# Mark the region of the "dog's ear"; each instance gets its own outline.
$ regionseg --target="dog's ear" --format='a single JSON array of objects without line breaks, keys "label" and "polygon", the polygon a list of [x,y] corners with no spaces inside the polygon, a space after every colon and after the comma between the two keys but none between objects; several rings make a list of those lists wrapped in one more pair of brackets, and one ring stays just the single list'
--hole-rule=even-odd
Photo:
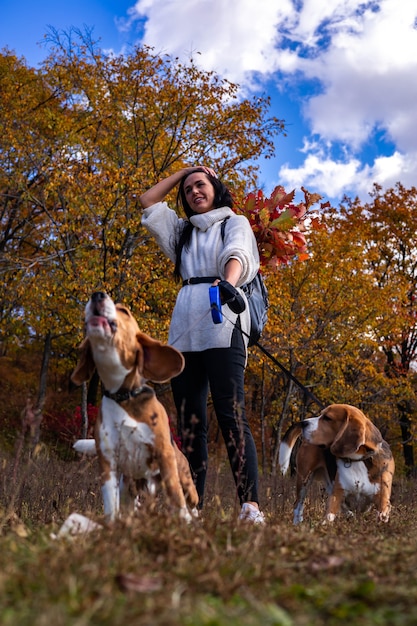
[{"label": "dog's ear", "polygon": [[74,371],[71,376],[71,380],[77,385],[81,385],[83,383],[88,381],[94,373],[95,367],[90,344],[89,340],[86,338],[82,343],[79,349],[80,351],[80,356],[79,361]]},{"label": "dog's ear", "polygon": [[345,420],[342,427],[329,450],[337,457],[348,457],[357,454],[366,454],[370,452],[376,451],[382,441],[382,436],[378,430],[362,412],[357,409],[346,409]]},{"label": "dog's ear", "polygon": [[138,341],[142,349],[139,355],[139,370],[144,378],[153,382],[161,383],[167,381],[181,373],[184,367],[184,358],[181,352],[170,346],[153,339],[140,331],[137,335]]},{"label": "dog's ear", "polygon": [[330,447],[330,451],[337,457],[348,457],[356,453],[360,447],[360,446],[365,444],[365,420],[358,419],[352,412],[344,408],[345,413],[342,425]]},{"label": "dog's ear", "polygon": [[364,445],[365,449],[364,453],[369,452],[374,452],[378,450],[381,446],[383,439],[382,435],[378,428],[368,419],[366,417],[365,434],[365,441]]}]

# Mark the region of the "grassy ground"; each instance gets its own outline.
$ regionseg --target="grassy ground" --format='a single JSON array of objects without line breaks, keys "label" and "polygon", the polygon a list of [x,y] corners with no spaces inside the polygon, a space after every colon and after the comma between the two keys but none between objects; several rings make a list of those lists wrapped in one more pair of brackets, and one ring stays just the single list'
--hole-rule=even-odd
[{"label": "grassy ground", "polygon": [[306,521],[299,527],[292,526],[293,479],[261,477],[262,507],[268,520],[264,528],[236,524],[236,508],[228,469],[222,461],[213,462],[209,479],[207,501],[202,519],[188,526],[171,515],[161,499],[133,518],[121,520],[115,526],[71,541],[51,539],[50,532],[56,532],[69,513],[75,510],[101,522],[101,503],[95,463],[83,460],[59,461],[42,453],[30,461],[21,461],[16,468],[13,459],[0,459],[2,470],[0,497],[0,620],[3,626],[131,625],[168,626],[283,626],[384,625],[417,625],[417,559],[416,484],[397,478],[394,485],[392,518],[388,525],[376,524],[374,511],[357,518],[336,521],[331,527],[320,525],[325,502],[318,487],[313,492],[318,501],[307,501]]}]

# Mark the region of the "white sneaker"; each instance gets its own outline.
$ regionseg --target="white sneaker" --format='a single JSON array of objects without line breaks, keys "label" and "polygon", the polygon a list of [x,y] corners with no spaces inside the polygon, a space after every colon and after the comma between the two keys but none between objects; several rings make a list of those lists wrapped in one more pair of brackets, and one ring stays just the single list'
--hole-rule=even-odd
[{"label": "white sneaker", "polygon": [[253,505],[249,503],[244,503],[238,518],[241,521],[248,522],[256,524],[264,524],[265,522],[264,514],[257,508]]}]

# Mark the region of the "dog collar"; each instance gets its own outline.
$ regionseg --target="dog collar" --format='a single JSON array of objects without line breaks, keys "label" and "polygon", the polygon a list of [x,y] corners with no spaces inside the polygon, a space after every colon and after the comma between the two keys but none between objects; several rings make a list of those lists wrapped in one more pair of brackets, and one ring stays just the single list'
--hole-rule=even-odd
[{"label": "dog collar", "polygon": [[107,390],[104,390],[103,395],[119,403],[123,402],[136,397],[144,393],[150,393],[154,394],[154,389],[147,385],[143,385],[133,389],[121,388],[116,392],[112,393]]},{"label": "dog collar", "polygon": [[370,459],[375,455],[375,451],[371,451],[369,452],[358,459],[353,459],[348,457],[344,457],[341,459],[343,462],[345,467],[350,467],[352,463],[360,462],[362,461],[366,461]]}]

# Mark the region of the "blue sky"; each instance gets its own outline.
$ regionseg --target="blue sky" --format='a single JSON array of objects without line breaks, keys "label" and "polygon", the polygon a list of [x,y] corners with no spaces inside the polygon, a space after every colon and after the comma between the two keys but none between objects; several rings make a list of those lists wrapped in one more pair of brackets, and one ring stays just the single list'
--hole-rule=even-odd
[{"label": "blue sky", "polygon": [[276,158],[262,163],[260,182],[268,193],[279,183],[289,190],[305,187],[311,192],[316,191],[336,206],[345,194],[368,202],[374,181],[388,189],[400,181],[405,187],[417,186],[417,0],[201,0],[96,0],[75,0],[59,3],[54,0],[45,0],[35,3],[24,0],[12,2],[1,0],[0,49],[6,46],[35,67],[46,57],[48,50],[42,42],[49,27],[67,31],[71,28],[93,28],[93,37],[101,39],[101,48],[118,53],[129,50],[130,45],[144,43],[153,47],[155,51],[174,55],[185,61],[191,54],[204,70],[212,70],[240,85],[243,94],[270,94],[272,104],[270,112],[287,123],[287,136],[276,139]]}]

